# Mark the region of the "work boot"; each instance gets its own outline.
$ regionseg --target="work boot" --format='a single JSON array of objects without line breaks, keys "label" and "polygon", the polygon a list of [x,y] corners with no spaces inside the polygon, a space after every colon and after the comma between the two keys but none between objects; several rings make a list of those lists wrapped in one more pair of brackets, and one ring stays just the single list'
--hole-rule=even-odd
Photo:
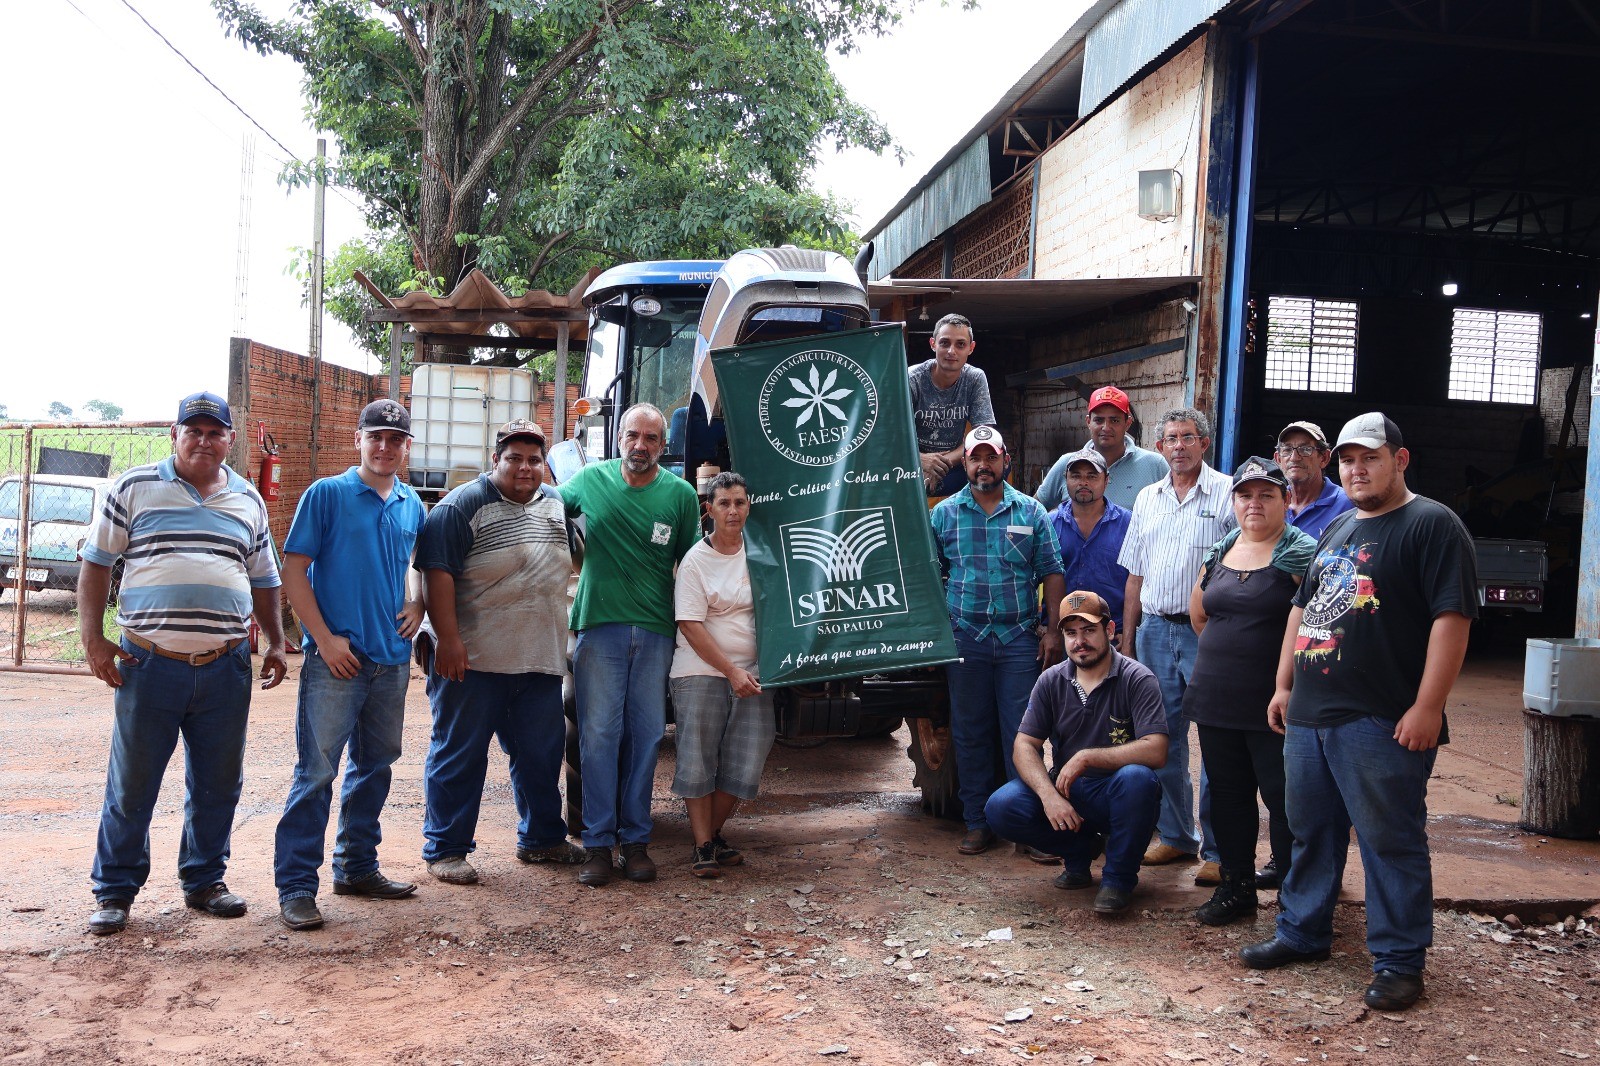
[{"label": "work boot", "polygon": [[1255,913],[1258,904],[1254,871],[1248,871],[1242,874],[1223,867],[1221,871],[1221,881],[1210,899],[1196,910],[1195,916],[1201,923],[1213,926],[1221,926]]},{"label": "work boot", "polygon": [[581,884],[592,887],[601,887],[610,883],[614,867],[613,850],[609,847],[589,847],[587,851],[587,859],[579,868],[578,879]]},{"label": "work boot", "polygon": [[646,843],[630,843],[621,845],[624,877],[633,882],[649,882],[655,880],[657,873],[657,866],[649,855]]}]

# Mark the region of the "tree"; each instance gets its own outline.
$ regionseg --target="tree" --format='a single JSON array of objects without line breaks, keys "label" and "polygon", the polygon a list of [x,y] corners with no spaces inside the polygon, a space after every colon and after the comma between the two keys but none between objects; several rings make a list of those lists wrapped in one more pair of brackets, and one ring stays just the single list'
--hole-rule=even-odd
[{"label": "tree", "polygon": [[112,402],[95,399],[85,403],[83,406],[85,410],[93,413],[98,420],[109,422],[114,422],[120,419],[124,412],[124,408]]},{"label": "tree", "polygon": [[[511,290],[567,288],[587,267],[621,258],[720,257],[746,246],[791,241],[831,247],[844,244],[840,205],[810,191],[806,181],[822,142],[884,150],[890,139],[874,116],[849,100],[826,63],[829,50],[848,51],[856,37],[884,32],[912,0],[298,0],[289,18],[270,22],[245,0],[212,0],[225,31],[261,53],[284,54],[302,65],[310,117],[339,138],[339,155],[326,176],[362,194],[373,238],[341,250],[345,269],[365,269],[387,292],[413,286],[445,291],[476,266]],[[313,163],[288,167],[290,182],[314,181]],[[330,307],[349,323],[335,292]]]},{"label": "tree", "polygon": [[48,411],[49,417],[59,420],[65,420],[71,417],[74,409],[58,401],[53,401],[49,404]]},{"label": "tree", "polygon": [[8,405],[0,402],[0,419],[9,419],[9,412]]}]

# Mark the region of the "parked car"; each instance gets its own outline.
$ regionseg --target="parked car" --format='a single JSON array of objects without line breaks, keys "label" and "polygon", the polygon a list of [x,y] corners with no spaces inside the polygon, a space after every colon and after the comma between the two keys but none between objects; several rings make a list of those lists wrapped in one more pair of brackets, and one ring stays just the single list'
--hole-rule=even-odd
[{"label": "parked car", "polygon": [[22,495],[22,476],[10,474],[0,481],[0,587],[15,589],[20,570],[24,586],[31,592],[46,588],[71,590],[76,588],[80,565],[78,553],[86,538],[93,516],[100,510],[113,483],[110,478],[49,474],[33,475],[30,492],[28,553],[25,565],[19,567],[20,519]]}]

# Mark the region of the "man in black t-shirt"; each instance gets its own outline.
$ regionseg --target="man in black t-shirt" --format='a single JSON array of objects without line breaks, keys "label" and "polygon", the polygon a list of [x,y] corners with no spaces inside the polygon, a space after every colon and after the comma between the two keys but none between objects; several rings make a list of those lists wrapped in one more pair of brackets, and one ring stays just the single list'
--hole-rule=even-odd
[{"label": "man in black t-shirt", "polygon": [[1291,869],[1282,887],[1275,939],[1241,949],[1242,961],[1258,970],[1330,956],[1332,917],[1354,826],[1365,870],[1367,939],[1375,973],[1364,1000],[1374,1010],[1404,1010],[1421,997],[1426,948],[1432,943],[1432,879],[1426,827],[1426,788],[1439,744],[1449,740],[1443,706],[1463,662],[1471,619],[1477,615],[1475,557],[1470,535],[1452,511],[1409,491],[1404,478],[1410,459],[1396,424],[1377,411],[1347,422],[1334,449],[1344,489],[1356,506],[1327,527],[1290,614],[1268,723],[1285,734],[1286,808],[1295,841]]}]

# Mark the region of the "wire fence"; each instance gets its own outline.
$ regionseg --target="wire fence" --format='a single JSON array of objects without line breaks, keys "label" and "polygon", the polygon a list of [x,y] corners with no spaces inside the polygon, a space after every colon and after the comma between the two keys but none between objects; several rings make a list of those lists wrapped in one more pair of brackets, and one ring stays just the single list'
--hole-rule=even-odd
[{"label": "wire fence", "polygon": [[[77,555],[115,477],[131,467],[157,462],[171,453],[169,423],[150,422],[109,424],[0,425],[0,670],[87,673],[75,595],[80,563]],[[114,621],[118,571],[114,571],[111,596],[101,619],[102,630],[114,641],[119,633]]]}]

